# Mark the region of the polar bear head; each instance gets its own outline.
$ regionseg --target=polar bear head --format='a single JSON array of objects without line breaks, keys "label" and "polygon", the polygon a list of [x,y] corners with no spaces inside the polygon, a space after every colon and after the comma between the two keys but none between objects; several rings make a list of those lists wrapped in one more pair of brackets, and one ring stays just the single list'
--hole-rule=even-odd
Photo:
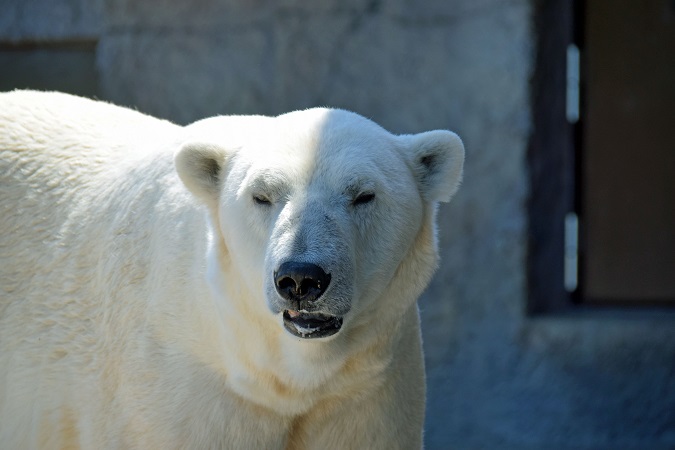
[{"label": "polar bear head", "polygon": [[220,256],[209,257],[210,271],[232,283],[241,283],[250,294],[247,309],[259,314],[273,315],[279,325],[296,338],[328,338],[363,320],[369,320],[388,303],[386,310],[401,310],[414,302],[428,281],[436,265],[434,216],[437,202],[449,201],[459,186],[465,150],[458,136],[448,131],[432,131],[414,135],[393,135],[366,118],[343,110],[316,108],[273,117],[255,116],[223,116],[203,120],[187,127],[190,136],[175,157],[176,169],[185,186],[210,209],[213,249],[221,247]]}]

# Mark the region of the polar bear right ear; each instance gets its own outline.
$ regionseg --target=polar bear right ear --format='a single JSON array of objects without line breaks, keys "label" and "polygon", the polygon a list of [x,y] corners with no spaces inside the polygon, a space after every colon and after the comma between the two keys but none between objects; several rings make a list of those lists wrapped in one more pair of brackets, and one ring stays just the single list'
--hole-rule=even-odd
[{"label": "polar bear right ear", "polygon": [[464,146],[461,140],[455,133],[444,130],[436,130],[412,135],[403,136],[407,144],[414,175],[417,180],[420,191],[424,199],[431,202],[448,202],[456,192],[461,182],[463,172],[464,156]]},{"label": "polar bear right ear", "polygon": [[222,181],[223,170],[228,158],[228,151],[212,143],[186,143],[176,154],[174,160],[176,170],[181,180],[190,192],[209,206],[216,206]]}]

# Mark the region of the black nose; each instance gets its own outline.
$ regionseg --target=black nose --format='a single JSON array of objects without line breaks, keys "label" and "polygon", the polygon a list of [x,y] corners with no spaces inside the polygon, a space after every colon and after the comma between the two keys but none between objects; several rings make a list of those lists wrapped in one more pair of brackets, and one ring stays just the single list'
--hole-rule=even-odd
[{"label": "black nose", "polygon": [[326,291],[332,277],[321,268],[315,264],[290,261],[292,262],[284,262],[274,274],[276,288],[279,294],[285,299],[293,301],[315,301]]}]

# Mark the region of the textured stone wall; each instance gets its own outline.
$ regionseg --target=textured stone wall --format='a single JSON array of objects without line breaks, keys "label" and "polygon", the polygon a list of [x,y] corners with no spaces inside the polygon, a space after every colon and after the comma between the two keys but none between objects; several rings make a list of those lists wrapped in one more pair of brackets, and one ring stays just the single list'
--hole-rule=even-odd
[{"label": "textured stone wall", "polygon": [[440,209],[442,265],[435,279],[421,301],[428,375],[427,447],[431,449],[464,448],[600,448],[675,448],[675,323],[672,314],[574,312],[564,316],[526,317],[526,206],[528,183],[525,153],[530,133],[529,82],[534,66],[532,3],[527,0],[318,0],[191,0],[0,0],[0,41],[95,39],[101,97],[182,123],[218,113],[277,113],[318,105],[348,108],[370,117],[397,134],[437,128],[452,128],[462,136],[468,149],[464,184],[455,200]]},{"label": "textured stone wall", "polygon": [[54,41],[96,39],[103,31],[103,0],[0,0],[0,43],[17,42]]}]

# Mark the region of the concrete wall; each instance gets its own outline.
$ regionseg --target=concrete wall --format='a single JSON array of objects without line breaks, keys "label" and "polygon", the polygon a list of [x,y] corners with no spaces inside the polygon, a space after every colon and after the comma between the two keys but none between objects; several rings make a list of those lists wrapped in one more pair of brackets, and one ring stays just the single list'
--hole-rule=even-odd
[{"label": "concrete wall", "polygon": [[530,132],[529,80],[534,70],[533,5],[527,0],[325,0],[319,1],[273,0],[0,0],[0,41],[97,39],[96,53],[101,97],[183,123],[209,115],[228,113],[278,113],[320,104],[352,109],[399,133],[450,127],[463,137],[467,150],[465,182],[455,200],[440,209],[443,266],[421,301],[428,375],[427,447],[431,449],[462,448],[549,448],[675,448],[675,314],[582,311],[534,318],[525,316],[528,182],[525,154]]}]

